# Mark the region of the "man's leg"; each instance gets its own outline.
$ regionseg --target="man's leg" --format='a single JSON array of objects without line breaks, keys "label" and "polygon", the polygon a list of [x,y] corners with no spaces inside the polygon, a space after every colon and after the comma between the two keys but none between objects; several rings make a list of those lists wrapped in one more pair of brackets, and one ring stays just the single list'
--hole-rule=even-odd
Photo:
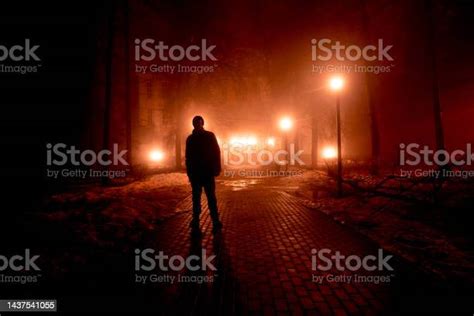
[{"label": "man's leg", "polygon": [[204,184],[204,188],[208,203],[208,206],[213,223],[213,225],[215,229],[219,229],[222,225],[219,220],[219,216],[218,212],[217,201],[215,191],[215,181],[214,177],[210,177],[210,178],[206,180]]},{"label": "man's leg", "polygon": [[191,223],[191,227],[194,228],[198,229],[199,227],[199,219],[201,211],[201,204],[202,184],[197,180],[195,179],[191,181],[192,192],[193,212],[193,218]]}]

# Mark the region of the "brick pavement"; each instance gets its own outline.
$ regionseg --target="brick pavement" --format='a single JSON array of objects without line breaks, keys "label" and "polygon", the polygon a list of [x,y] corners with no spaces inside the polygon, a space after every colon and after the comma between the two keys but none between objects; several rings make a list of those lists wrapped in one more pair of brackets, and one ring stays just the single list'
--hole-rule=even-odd
[{"label": "brick pavement", "polygon": [[[215,279],[208,283],[155,284],[154,300],[159,300],[162,307],[183,313],[193,310],[195,314],[278,314],[307,315],[386,314],[397,303],[394,294],[398,289],[397,268],[391,272],[392,282],[384,284],[333,282],[324,281],[320,284],[313,282],[312,275],[350,275],[355,273],[332,271],[322,273],[311,269],[311,249],[329,248],[333,251],[339,250],[343,254],[376,255],[378,247],[363,236],[336,222],[320,212],[308,209],[297,199],[278,189],[261,185],[239,188],[225,187],[219,184],[218,201],[224,229],[214,237],[211,231],[212,227],[205,202],[201,216],[202,238],[195,238],[190,235],[188,225],[191,218],[189,197],[180,206],[183,212],[163,223],[156,239],[158,244],[150,246],[171,255],[179,254],[185,256],[192,254],[203,248],[210,254],[217,254]],[[190,274],[184,270],[180,274]],[[361,275],[365,272],[356,271]]]}]

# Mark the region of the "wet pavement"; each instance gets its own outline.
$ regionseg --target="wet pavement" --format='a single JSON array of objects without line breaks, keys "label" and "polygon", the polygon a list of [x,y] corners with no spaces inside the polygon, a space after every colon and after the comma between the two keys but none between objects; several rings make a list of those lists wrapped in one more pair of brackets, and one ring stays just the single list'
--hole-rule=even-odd
[{"label": "wet pavement", "polygon": [[[419,296],[427,291],[426,286],[415,283],[416,272],[395,258],[388,260],[394,271],[367,271],[361,268],[354,271],[336,269],[335,265],[328,271],[315,270],[312,261],[316,256],[312,251],[326,249],[334,254],[338,251],[343,255],[365,256],[378,254],[379,248],[374,242],[347,227],[336,222],[321,212],[308,209],[296,198],[288,194],[272,181],[264,179],[247,180],[218,181],[218,204],[224,228],[220,233],[212,235],[212,226],[204,199],[201,220],[202,237],[190,234],[189,223],[192,217],[190,196],[177,207],[182,212],[165,221],[156,237],[156,244],[146,245],[151,248],[162,250],[167,254],[187,256],[200,253],[201,249],[205,249],[208,255],[216,255],[214,263],[217,270],[198,273],[182,270],[172,275],[183,278],[191,276],[203,282],[159,282],[146,286],[146,293],[156,293],[150,296],[151,301],[158,302],[167,310],[179,311],[184,314],[285,314],[300,315],[390,314],[402,310],[425,310]],[[416,307],[409,306],[415,302],[420,305]]]}]

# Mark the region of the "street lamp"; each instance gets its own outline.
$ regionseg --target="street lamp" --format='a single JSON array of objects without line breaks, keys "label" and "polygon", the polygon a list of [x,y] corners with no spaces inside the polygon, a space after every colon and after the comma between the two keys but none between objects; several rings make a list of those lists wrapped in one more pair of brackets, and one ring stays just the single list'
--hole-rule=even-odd
[{"label": "street lamp", "polygon": [[[287,133],[293,126],[293,120],[289,117],[284,117],[280,119],[279,124],[280,129],[283,131],[283,148],[286,152],[286,159],[288,156],[287,157],[288,149],[288,137]],[[286,168],[284,169],[288,170],[288,165],[289,163],[287,159],[287,161]]]},{"label": "street lamp", "polygon": [[274,147],[276,143],[275,138],[273,137],[269,137],[267,140],[267,145],[271,147]]},{"label": "street lamp", "polygon": [[282,131],[287,131],[291,129],[293,125],[293,122],[291,118],[287,117],[282,117],[279,122],[279,126]]},{"label": "street lamp", "polygon": [[335,76],[330,79],[329,84],[329,88],[336,93],[336,111],[337,145],[337,186],[338,196],[342,196],[342,166],[341,135],[341,131],[340,108],[340,92],[344,86],[344,79],[339,76]]},{"label": "street lamp", "polygon": [[160,150],[154,149],[149,152],[149,157],[150,161],[155,162],[159,162],[163,160],[164,158],[164,153]]},{"label": "street lamp", "polygon": [[322,157],[327,160],[333,159],[337,157],[337,151],[334,147],[328,146],[329,147],[325,147],[322,151]]},{"label": "street lamp", "polygon": [[344,84],[344,80],[341,77],[337,76],[331,78],[329,83],[331,90],[335,91],[339,91],[343,88]]},{"label": "street lamp", "polygon": [[324,147],[321,153],[322,158],[323,158],[325,163],[327,167],[327,172],[329,177],[331,174],[331,169],[330,165],[332,165],[334,160],[336,160],[337,156],[337,151],[335,147],[331,146],[328,146]]}]

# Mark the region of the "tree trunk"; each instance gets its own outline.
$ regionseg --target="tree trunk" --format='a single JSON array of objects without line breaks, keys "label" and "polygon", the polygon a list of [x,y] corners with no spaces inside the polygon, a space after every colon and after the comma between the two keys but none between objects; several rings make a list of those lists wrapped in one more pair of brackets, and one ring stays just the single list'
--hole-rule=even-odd
[{"label": "tree trunk", "polygon": [[[370,172],[375,175],[379,173],[380,155],[380,138],[377,119],[376,112],[376,104],[374,94],[375,89],[374,85],[374,81],[370,73],[366,72],[365,75],[365,79],[368,103],[369,116],[370,124],[371,146],[371,153]],[[362,25],[365,39],[370,43],[372,38],[370,31],[369,22],[369,17],[367,5],[366,1],[362,0],[361,3],[362,21]],[[368,63],[364,60],[364,64]]]},{"label": "tree trunk", "polygon": [[445,148],[444,137],[444,132],[442,124],[442,114],[439,93],[439,83],[437,67],[437,57],[435,33],[435,14],[433,5],[432,1],[428,0],[425,3],[428,14],[427,37],[428,40],[427,45],[428,55],[430,56],[431,68],[432,95],[433,99],[433,110],[434,120],[435,138],[437,150],[443,149]]},{"label": "tree trunk", "polygon": [[131,84],[130,57],[130,29],[129,0],[124,0],[124,9],[125,43],[125,92],[126,122],[126,137],[127,157],[127,161],[129,165],[131,169],[133,165],[132,157],[133,158],[132,131],[132,111],[131,88]]},{"label": "tree trunk", "polygon": [[[110,149],[110,118],[112,103],[112,71],[113,55],[114,33],[115,5],[115,1],[110,1],[110,12],[108,17],[107,34],[107,39],[105,69],[105,101],[103,121],[103,149]],[[102,177],[102,182],[104,186],[109,183],[109,177]],[[103,169],[107,171],[109,166],[103,166]]]}]

